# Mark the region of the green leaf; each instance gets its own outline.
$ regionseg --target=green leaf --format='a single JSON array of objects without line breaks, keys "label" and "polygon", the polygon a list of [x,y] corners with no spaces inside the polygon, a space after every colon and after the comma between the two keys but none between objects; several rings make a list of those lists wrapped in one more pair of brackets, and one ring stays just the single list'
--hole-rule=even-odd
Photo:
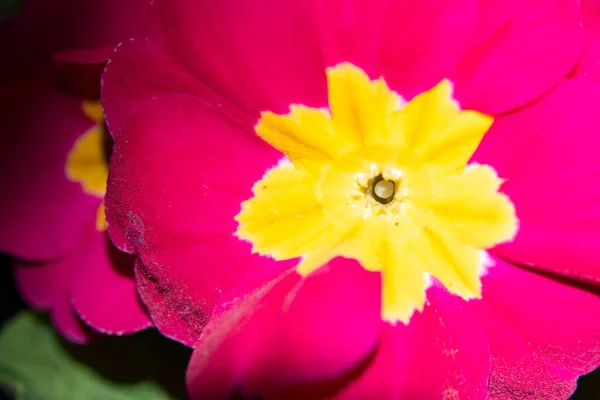
[{"label": "green leaf", "polygon": [[191,350],[160,336],[154,330],[123,337],[107,337],[88,345],[73,345],[59,338],[45,318],[27,311],[19,314],[4,326],[0,334],[0,385],[14,393],[17,400],[131,400],[142,399],[162,400],[185,399],[184,378],[185,366]]},{"label": "green leaf", "polygon": [[21,0],[0,0],[0,20],[17,13],[21,10]]}]

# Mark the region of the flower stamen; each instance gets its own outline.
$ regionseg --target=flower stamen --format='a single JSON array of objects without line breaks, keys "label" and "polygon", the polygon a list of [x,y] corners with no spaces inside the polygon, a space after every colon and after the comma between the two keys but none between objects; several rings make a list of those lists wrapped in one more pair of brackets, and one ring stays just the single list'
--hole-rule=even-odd
[{"label": "flower stamen", "polygon": [[384,179],[382,175],[379,175],[371,181],[369,193],[377,202],[383,205],[390,204],[394,199],[396,192],[396,184],[393,180]]}]

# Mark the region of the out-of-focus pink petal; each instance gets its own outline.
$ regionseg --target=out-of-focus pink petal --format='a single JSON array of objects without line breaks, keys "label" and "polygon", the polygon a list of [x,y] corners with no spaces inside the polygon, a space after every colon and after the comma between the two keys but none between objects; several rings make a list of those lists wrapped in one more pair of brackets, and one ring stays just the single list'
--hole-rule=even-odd
[{"label": "out-of-focus pink petal", "polygon": [[76,254],[68,254],[57,260],[36,264],[26,263],[19,260],[15,260],[14,271],[15,280],[19,292],[25,301],[34,308],[41,311],[49,311],[53,323],[59,333],[69,340],[76,343],[84,343],[89,341],[90,333],[83,322],[76,315],[71,305],[69,292],[73,279],[72,279],[74,271],[77,266],[77,259]]},{"label": "out-of-focus pink petal", "polygon": [[142,330],[151,326],[151,321],[138,295],[135,284],[133,267],[134,263],[134,257],[119,251],[109,242],[105,233],[96,232],[86,246],[82,246],[78,261],[78,267],[73,273],[73,284],[70,292],[73,304],[81,319],[98,331],[107,334],[126,334]]},{"label": "out-of-focus pink petal", "polygon": [[584,80],[572,80],[564,83],[538,103],[505,117],[498,118],[475,154],[474,161],[492,165],[497,171],[500,177],[506,180],[502,188],[515,205],[520,224],[519,230],[514,242],[499,246],[494,252],[517,263],[596,283],[600,282],[600,271],[598,257],[600,249],[600,187],[596,184],[600,166],[597,161],[600,150],[600,137],[597,126],[597,101],[600,96],[600,85]]},{"label": "out-of-focus pink petal", "polygon": [[51,308],[58,292],[66,286],[65,279],[61,279],[61,271],[57,266],[63,265],[56,262],[51,262],[35,264],[15,260],[14,265],[14,272],[15,280],[19,293],[25,302],[32,307],[37,309],[44,310]]},{"label": "out-of-focus pink petal", "polygon": [[302,281],[296,273],[285,276],[259,299],[249,297],[209,325],[197,344],[188,372],[188,388],[193,399],[214,393],[214,397],[223,397],[237,386],[245,394],[256,394],[265,395],[283,386],[301,384],[307,384],[340,376],[368,357],[376,346],[382,325],[380,321],[380,274],[366,272],[355,261],[337,259]]},{"label": "out-of-focus pink petal", "polygon": [[504,112],[521,106],[533,100],[550,89],[574,69],[582,50],[581,18],[577,1],[551,0],[480,0],[479,27],[473,37],[473,42],[452,77],[456,84],[456,95],[464,107],[495,114]]},{"label": "out-of-focus pink petal", "polygon": [[597,0],[580,0],[585,38],[585,42],[583,55],[575,72],[575,76],[592,79],[600,83],[600,2]]},{"label": "out-of-focus pink petal", "polygon": [[[115,146],[112,154],[106,206],[110,234],[117,246],[130,252],[138,252],[144,269],[140,278],[151,281],[141,284],[142,296],[153,314],[159,329],[165,329],[164,333],[188,344],[196,341],[198,332],[206,322],[221,291],[228,289],[243,272],[282,268],[286,265],[269,259],[251,255],[250,245],[234,237],[233,233],[237,227],[234,217],[239,211],[241,202],[252,196],[251,187],[269,168],[277,163],[281,155],[258,139],[244,132],[217,109],[190,95],[171,95],[156,98],[131,115],[115,138]],[[188,318],[192,331],[181,333],[179,327],[174,331],[167,327],[172,323],[162,318],[170,313],[155,308],[180,312],[182,318]],[[155,295],[144,290],[155,285],[161,300],[155,301]]]},{"label": "out-of-focus pink petal", "polygon": [[467,309],[480,321],[488,337],[492,359],[491,377],[489,385],[490,399],[536,399],[567,398],[575,389],[578,376],[589,372],[600,363],[598,344],[600,340],[600,319],[596,318],[600,311],[600,297],[598,293],[589,291],[570,282],[556,279],[523,269],[496,258],[495,263],[483,279],[483,301],[467,302]]},{"label": "out-of-focus pink petal", "polygon": [[101,200],[83,193],[80,184],[68,181],[65,174],[67,155],[77,138],[94,125],[83,113],[80,100],[70,98],[56,90],[46,81],[4,87],[0,92],[0,105],[3,116],[0,120],[0,147],[4,155],[0,158],[0,184],[2,188],[0,199],[0,250],[22,259],[32,261],[55,258],[75,249],[89,230],[94,229],[96,212]]}]

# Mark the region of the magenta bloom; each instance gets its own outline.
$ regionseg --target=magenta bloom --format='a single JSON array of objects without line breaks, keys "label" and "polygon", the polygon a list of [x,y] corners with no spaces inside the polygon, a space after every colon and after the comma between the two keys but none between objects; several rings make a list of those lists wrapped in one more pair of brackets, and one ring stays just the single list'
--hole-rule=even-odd
[{"label": "magenta bloom", "polygon": [[594,115],[600,86],[590,80],[572,77],[584,50],[580,5],[574,1],[374,1],[260,2],[155,0],[150,35],[119,46],[104,73],[103,102],[115,145],[111,161],[106,205],[110,236],[120,249],[136,254],[136,277],[140,293],[161,333],[196,348],[187,374],[191,398],[226,398],[231,391],[284,399],[301,392],[300,398],[379,399],[497,398],[530,399],[566,398],[574,391],[577,377],[599,365],[600,301],[595,287],[600,281],[597,251],[600,244],[595,159],[600,147]]},{"label": "magenta bloom", "polygon": [[576,76],[595,80],[597,83],[600,79],[600,2],[593,0],[584,0],[580,1],[584,30],[584,50],[574,75]]},{"label": "magenta bloom", "polygon": [[[6,58],[2,65],[2,77],[8,79],[0,85],[0,101],[3,116],[0,121],[2,155],[0,162],[2,193],[0,200],[0,251],[13,255],[16,284],[25,301],[35,308],[49,311],[56,327],[65,337],[74,342],[87,342],[91,331],[81,321],[101,332],[119,334],[137,331],[150,326],[150,320],[138,297],[133,278],[133,258],[117,250],[110,242],[102,224],[97,228],[97,221],[104,223],[104,217],[98,213],[104,197],[101,191],[93,192],[84,188],[85,176],[69,176],[74,169],[86,174],[107,169],[107,158],[92,157],[75,145],[85,136],[99,138],[105,136],[103,118],[91,103],[83,103],[87,99],[98,99],[101,65],[52,64],[53,54],[74,48],[96,53],[105,46],[114,47],[119,41],[141,32],[141,26],[128,20],[143,20],[144,2],[128,2],[96,1],[82,2],[61,1],[46,5],[42,2],[25,2],[23,13],[3,22],[1,52]],[[96,154],[104,156],[105,147],[100,142]],[[83,163],[89,166],[81,169],[81,155],[88,160]]]}]

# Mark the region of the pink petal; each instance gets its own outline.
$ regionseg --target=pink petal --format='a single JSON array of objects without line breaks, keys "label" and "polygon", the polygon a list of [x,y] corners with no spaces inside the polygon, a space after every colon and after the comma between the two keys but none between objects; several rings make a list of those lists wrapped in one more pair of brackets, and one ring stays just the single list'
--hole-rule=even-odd
[{"label": "pink petal", "polygon": [[316,3],[314,15],[318,37],[326,65],[334,65],[340,62],[349,61],[363,68],[374,78],[384,76],[389,85],[405,97],[409,98],[433,86],[450,74],[469,43],[477,23],[477,2],[470,0],[428,0],[370,1],[365,0],[352,2],[344,1],[321,1]]},{"label": "pink petal", "polygon": [[65,279],[61,279],[61,272],[59,268],[65,264],[60,262],[48,262],[36,264],[15,260],[14,265],[14,273],[15,281],[19,294],[27,304],[36,309],[41,310],[48,310],[53,306],[55,298],[59,297],[58,294],[66,286]]},{"label": "pink petal", "polygon": [[600,167],[597,158],[600,151],[600,136],[597,131],[597,100],[600,96],[600,86],[584,80],[567,81],[538,103],[508,116],[499,118],[485,137],[474,157],[474,161],[492,165],[506,182],[501,189],[513,200],[520,223],[519,231],[514,242],[499,246],[495,252],[517,263],[596,283],[600,282],[600,272],[597,255],[600,248],[600,233],[598,229],[600,222],[600,188],[596,183]]},{"label": "pink petal", "polygon": [[134,258],[116,249],[108,240],[107,236],[103,233],[96,233],[91,239],[88,245],[81,249],[78,261],[78,269],[74,271],[73,284],[71,290],[72,303],[80,317],[90,326],[103,333],[122,335],[142,330],[151,326],[151,321],[138,295],[133,274],[133,268]]},{"label": "pink petal", "polygon": [[[213,310],[220,302],[221,294],[236,284],[241,274],[248,273],[258,275],[267,274],[272,277],[292,267],[294,263],[286,262],[278,263],[270,259],[250,254],[250,246],[228,235],[216,235],[214,239],[205,241],[193,246],[184,246],[180,248],[171,248],[163,252],[157,253],[146,251],[142,252],[136,263],[136,274],[138,290],[154,321],[162,334],[192,347],[211,317]],[[264,285],[265,281],[261,281],[256,286]],[[247,293],[239,293],[241,297]]]},{"label": "pink petal", "polygon": [[575,76],[588,78],[596,81],[600,81],[600,2],[597,0],[580,0],[583,20],[583,24],[585,36],[585,42],[583,55],[575,72]]},{"label": "pink petal", "polygon": [[582,46],[581,19],[577,2],[560,0],[480,0],[479,27],[473,37],[473,42],[452,77],[456,84],[456,94],[463,106],[485,112],[497,114],[522,106],[538,97],[564,78],[573,70],[580,55]]},{"label": "pink petal", "polygon": [[[338,258],[299,283],[277,303],[273,302],[273,313],[269,320],[273,336],[269,341],[267,333],[262,340],[263,351],[255,350],[254,360],[244,378],[243,387],[245,391],[262,394],[280,385],[308,383],[339,376],[367,357],[375,348],[380,336],[381,286],[380,274],[365,271],[356,261]],[[264,334],[267,326],[261,324],[256,328]]]},{"label": "pink petal", "polygon": [[182,94],[163,96],[152,100],[130,117],[120,132],[116,134],[111,164],[106,203],[110,232],[115,243],[132,251],[139,246],[157,251],[180,247],[196,245],[219,234],[232,235],[237,225],[233,218],[239,211],[241,202],[252,196],[251,187],[266,171],[277,163],[282,156],[259,139],[248,134],[226,116],[200,99]]},{"label": "pink petal", "polygon": [[[102,78],[102,101],[109,129],[113,135],[118,132],[127,115],[135,110],[144,102],[159,95],[178,92],[193,94],[206,98],[210,98],[210,90],[200,83],[182,67],[172,60],[158,47],[145,39],[134,39],[120,44],[110,58]],[[135,75],[129,72],[136,71]]]},{"label": "pink petal", "polygon": [[268,323],[269,312],[256,313],[261,308],[268,306],[272,308],[271,301],[275,300],[275,304],[281,304],[277,300],[290,291],[298,282],[298,276],[291,272],[282,274],[270,281],[265,280],[262,286],[258,286],[255,291],[249,291],[247,295],[237,299],[225,292],[217,313],[218,317],[211,319],[210,323],[206,326],[198,340],[188,366],[186,377],[188,392],[192,400],[205,398],[218,399],[228,399],[233,390],[243,381],[243,375],[251,364],[255,344],[261,340],[267,334],[271,337],[269,329],[263,329],[263,333],[258,329],[260,324]]},{"label": "pink petal", "polygon": [[492,371],[489,385],[490,399],[504,399],[509,398],[518,400],[568,398],[576,387],[577,377],[594,369],[600,362],[598,347],[600,340],[600,319],[596,318],[600,310],[600,296],[568,281],[545,276],[515,266],[496,258],[495,264],[483,279],[483,301],[467,302],[468,310],[479,318],[488,338],[492,359]]},{"label": "pink petal", "polygon": [[68,340],[74,343],[83,344],[87,343],[97,337],[97,335],[89,329],[86,325],[79,317],[66,298],[64,303],[57,304],[54,308],[50,309],[50,315],[54,325],[59,333]]},{"label": "pink petal", "polygon": [[65,174],[65,165],[68,153],[76,139],[94,125],[82,112],[80,101],[68,97],[55,90],[47,80],[4,88],[0,93],[0,106],[4,115],[0,122],[0,147],[4,153],[0,160],[0,181],[3,189],[0,198],[0,250],[26,260],[42,260],[56,257],[73,250],[81,242],[81,238],[95,226],[95,218],[100,199],[84,194],[79,183],[69,182]]},{"label": "pink petal", "polygon": [[[206,322],[220,293],[237,280],[240,273],[251,270],[288,268],[271,260],[251,255],[250,245],[235,238],[232,234],[238,226],[233,217],[240,211],[240,202],[252,196],[251,187],[281,156],[257,138],[248,134],[214,108],[200,100],[187,95],[172,95],[156,98],[131,115],[115,138],[106,202],[110,234],[117,246],[130,252],[139,252],[143,268],[139,277],[143,299],[151,311],[158,326],[165,334],[191,345],[197,340],[198,332]],[[172,311],[189,323],[172,322]]]},{"label": "pink petal", "polygon": [[325,65],[319,48],[320,36],[314,20],[314,10],[304,1],[275,1],[265,0],[246,2],[228,0],[216,2],[208,1],[163,0],[155,2],[153,15],[155,28],[150,33],[150,38],[157,43],[180,64],[214,91],[227,98],[237,107],[258,118],[258,113],[264,110],[287,112],[290,102],[312,105],[323,105],[326,98]]},{"label": "pink petal", "polygon": [[188,370],[188,388],[192,398],[199,398],[223,396],[234,388],[228,385],[238,385],[245,394],[267,394],[282,386],[309,383],[339,376],[364,360],[374,349],[378,340],[381,326],[380,317],[380,274],[366,272],[354,261],[338,259],[304,280],[294,273],[282,278],[259,301],[250,297],[209,325],[197,345]]},{"label": "pink petal", "polygon": [[90,332],[85,325],[77,316],[72,308],[69,293],[77,257],[70,254],[58,260],[37,264],[26,263],[21,261],[16,261],[14,268],[15,279],[19,293],[28,304],[39,311],[49,311],[54,325],[60,334],[73,343],[84,343],[89,341],[91,336]]},{"label": "pink petal", "polygon": [[439,287],[433,287],[428,292],[428,302],[423,312],[414,315],[409,325],[387,326],[383,333],[377,355],[362,376],[341,391],[334,399],[360,399],[364,398],[391,399],[487,399],[487,384],[490,371],[489,351],[485,335],[478,326],[478,322],[464,310],[463,301]]},{"label": "pink petal", "polygon": [[382,332],[378,349],[374,357],[348,374],[339,379],[308,386],[288,388],[270,399],[334,399],[338,400],[369,399],[483,399],[487,398],[487,384],[490,371],[490,356],[486,338],[477,321],[464,310],[463,301],[447,292],[439,286],[434,286],[428,292],[428,301],[422,313],[416,313],[408,326],[403,325],[391,326],[385,323]]},{"label": "pink petal", "polygon": [[284,2],[268,0],[246,3],[229,0],[217,2],[203,1],[198,2],[165,0],[157,1],[154,14],[156,29],[152,31],[150,37],[209,87],[252,115],[264,110],[286,112],[291,102],[323,107],[326,101],[325,67],[341,61],[352,61],[376,76],[383,73],[404,94],[413,95],[431,86],[448,74],[458,59],[475,27],[477,8],[474,0],[430,1],[406,0],[391,2],[360,1],[349,3],[345,1],[314,2],[304,1]]}]

